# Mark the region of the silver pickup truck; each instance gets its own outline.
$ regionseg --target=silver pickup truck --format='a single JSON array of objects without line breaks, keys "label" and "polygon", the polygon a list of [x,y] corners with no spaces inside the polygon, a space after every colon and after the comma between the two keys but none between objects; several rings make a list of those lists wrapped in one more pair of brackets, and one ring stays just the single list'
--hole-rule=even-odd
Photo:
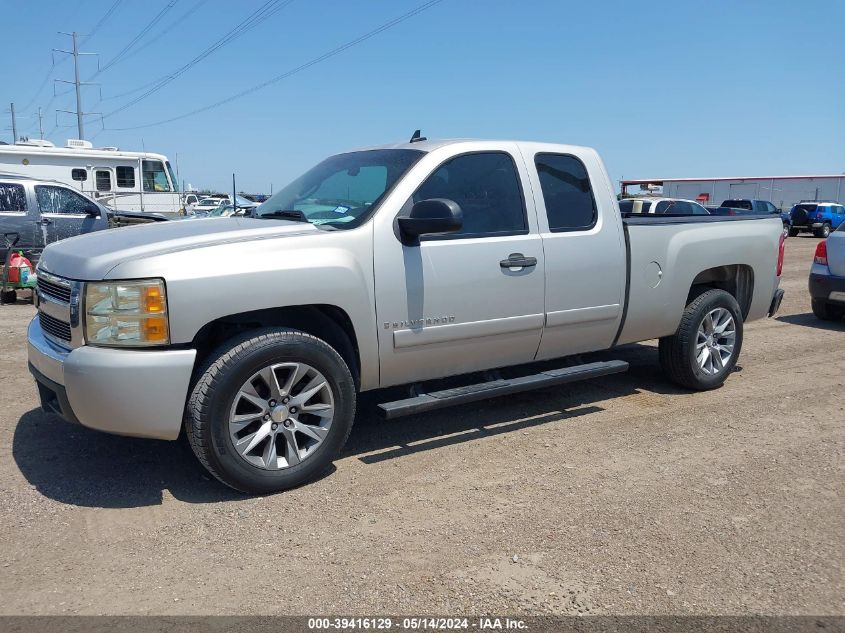
[{"label": "silver pickup truck", "polygon": [[[38,271],[38,313],[28,330],[30,368],[38,384],[43,407],[86,426],[111,433],[174,440],[183,428],[200,462],[223,483],[245,492],[266,493],[297,485],[318,476],[341,451],[354,421],[357,392],[411,384],[408,397],[379,405],[389,418],[626,370],[622,360],[572,365],[532,373],[496,370],[659,338],[659,359],[669,379],[692,390],[720,387],[732,370],[741,350],[744,322],[774,314],[784,293],[778,289],[783,247],[781,220],[769,217],[651,216],[623,218],[601,159],[594,150],[577,146],[509,141],[431,141],[415,138],[410,142],[339,154],[325,160],[260,205],[253,217],[160,223],[72,238],[44,249]],[[426,380],[473,374],[444,388],[426,390]]]}]

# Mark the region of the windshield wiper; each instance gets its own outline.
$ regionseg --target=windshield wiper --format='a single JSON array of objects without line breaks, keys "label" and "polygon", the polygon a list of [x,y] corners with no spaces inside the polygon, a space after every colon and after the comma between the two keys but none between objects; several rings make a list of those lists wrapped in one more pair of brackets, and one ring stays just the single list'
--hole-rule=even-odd
[{"label": "windshield wiper", "polygon": [[310,222],[300,210],[276,210],[257,215],[254,217],[261,218],[282,218],[302,222]]}]

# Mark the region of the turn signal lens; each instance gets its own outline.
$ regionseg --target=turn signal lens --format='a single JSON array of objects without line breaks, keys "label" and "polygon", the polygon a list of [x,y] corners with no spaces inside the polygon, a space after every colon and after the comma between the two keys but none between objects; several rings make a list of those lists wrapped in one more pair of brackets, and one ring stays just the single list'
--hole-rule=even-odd
[{"label": "turn signal lens", "polygon": [[154,343],[166,344],[168,339],[168,334],[167,319],[163,317],[148,317],[141,322],[142,324],[144,338],[150,343]]}]

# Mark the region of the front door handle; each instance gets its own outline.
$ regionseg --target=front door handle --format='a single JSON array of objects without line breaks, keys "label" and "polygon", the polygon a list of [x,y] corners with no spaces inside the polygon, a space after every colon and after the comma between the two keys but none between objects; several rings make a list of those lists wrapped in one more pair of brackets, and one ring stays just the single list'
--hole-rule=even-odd
[{"label": "front door handle", "polygon": [[511,253],[508,258],[500,261],[500,268],[523,268],[536,266],[538,260],[534,257],[526,257],[521,253]]}]

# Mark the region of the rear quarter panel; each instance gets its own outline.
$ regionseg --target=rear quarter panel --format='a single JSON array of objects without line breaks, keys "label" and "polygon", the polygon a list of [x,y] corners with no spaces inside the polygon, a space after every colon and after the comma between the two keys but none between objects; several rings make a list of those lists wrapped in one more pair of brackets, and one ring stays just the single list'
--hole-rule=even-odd
[{"label": "rear quarter panel", "polygon": [[708,269],[728,265],[748,265],[753,270],[753,294],[746,321],[765,317],[779,280],[776,275],[777,260],[782,224],[779,218],[771,218],[657,224],[629,223],[627,227],[630,246],[630,288],[626,319],[618,344],[630,343],[674,334],[682,316],[693,281],[698,274]]}]

